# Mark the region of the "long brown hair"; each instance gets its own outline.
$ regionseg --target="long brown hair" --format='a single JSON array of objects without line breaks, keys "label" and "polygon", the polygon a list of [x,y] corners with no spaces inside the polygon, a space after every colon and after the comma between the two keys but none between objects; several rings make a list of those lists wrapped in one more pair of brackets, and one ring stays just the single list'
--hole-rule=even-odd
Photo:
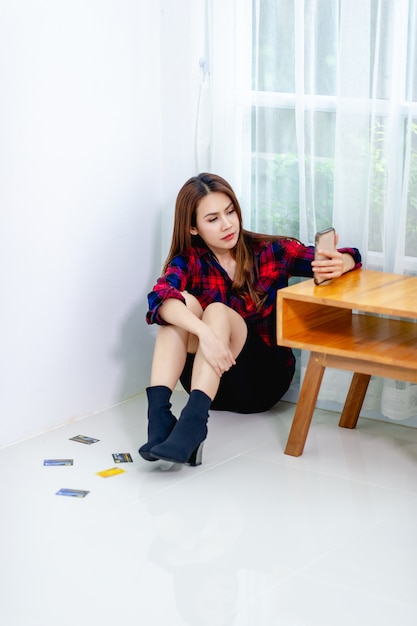
[{"label": "long brown hair", "polygon": [[240,205],[230,184],[224,179],[216,174],[206,173],[202,173],[189,179],[179,191],[176,202],[173,233],[171,245],[163,270],[165,272],[169,264],[176,255],[183,254],[204,242],[198,235],[191,235],[191,228],[196,226],[196,213],[198,205],[202,198],[211,193],[220,192],[228,196],[234,206],[239,220],[240,232],[236,246],[231,251],[231,255],[236,261],[236,271],[232,286],[233,292],[240,296],[249,295],[259,309],[267,295],[255,287],[258,276],[258,269],[254,261],[251,243],[258,241],[272,242],[281,239],[292,239],[276,235],[266,235],[245,230],[242,226],[242,215]]}]

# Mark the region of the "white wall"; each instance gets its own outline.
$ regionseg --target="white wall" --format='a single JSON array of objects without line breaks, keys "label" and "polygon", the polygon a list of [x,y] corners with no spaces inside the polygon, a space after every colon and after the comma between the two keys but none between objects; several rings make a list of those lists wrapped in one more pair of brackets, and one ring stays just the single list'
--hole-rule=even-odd
[{"label": "white wall", "polygon": [[205,44],[205,0],[161,0],[161,94],[162,172],[162,210],[164,217],[161,227],[161,264],[166,259],[171,239],[175,200],[177,193],[186,180],[197,173],[195,132],[196,128],[197,111],[203,74],[199,63],[201,58],[208,57],[208,51]]},{"label": "white wall", "polygon": [[[148,380],[154,332],[145,324],[146,296],[159,271],[162,257],[161,240],[162,210],[171,204],[180,185],[193,171],[192,141],[195,94],[192,81],[198,79],[198,59],[193,59],[194,32],[189,21],[193,18],[192,0],[158,2],[154,0],[3,0],[0,6],[0,325],[0,447],[108,406],[144,390]],[[178,78],[184,89],[168,96],[159,79],[170,76],[179,44]],[[174,46],[164,45],[168,37]],[[165,37],[161,46],[160,29]]]}]

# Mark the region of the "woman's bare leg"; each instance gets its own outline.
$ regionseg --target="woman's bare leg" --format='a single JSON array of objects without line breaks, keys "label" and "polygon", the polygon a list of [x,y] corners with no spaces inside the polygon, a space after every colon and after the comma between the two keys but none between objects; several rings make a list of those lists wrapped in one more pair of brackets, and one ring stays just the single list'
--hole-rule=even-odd
[{"label": "woman's bare leg", "polygon": [[[152,364],[150,386],[162,385],[168,387],[173,390],[177,383],[184,367],[186,359],[187,352],[195,352],[198,345],[197,337],[188,335],[189,333],[177,327],[170,325],[159,325],[155,344]],[[202,307],[194,296],[184,292],[187,307],[194,312],[194,314],[201,318],[203,313]]]},{"label": "woman's bare leg", "polygon": [[[153,358],[150,387],[146,389],[148,400],[148,441],[139,448],[139,454],[148,461],[156,460],[151,456],[151,449],[156,445],[164,441],[172,431],[177,421],[171,410],[171,395],[184,366],[188,350],[196,349],[197,343],[197,337],[192,337],[186,332],[172,325],[160,326],[158,329]],[[199,318],[202,314],[202,308],[196,299],[188,294],[184,294],[188,308],[192,310]]]},{"label": "woman's bare leg", "polygon": [[[220,381],[220,376],[203,356],[202,350],[198,346],[194,362],[192,376],[190,396],[186,405],[182,411],[179,419],[167,438],[162,442],[152,447],[150,453],[151,458],[167,460],[173,462],[197,465],[201,464],[202,447],[207,435],[207,422],[211,403],[217,392]],[[202,317],[203,321],[210,327],[214,334],[228,346],[234,357],[237,357],[242,349],[247,337],[247,329],[245,321],[233,310],[221,303],[213,303],[205,309]]]},{"label": "woman's bare leg", "polygon": [[[203,321],[212,329],[216,336],[224,341],[229,347],[235,359],[242,349],[247,337],[247,327],[245,322],[241,316],[234,310],[221,303],[211,303],[204,311],[202,317]],[[191,383],[191,390],[198,389],[204,392],[213,400],[217,392],[220,382],[220,378],[204,358],[200,350],[197,348],[194,364]]]}]

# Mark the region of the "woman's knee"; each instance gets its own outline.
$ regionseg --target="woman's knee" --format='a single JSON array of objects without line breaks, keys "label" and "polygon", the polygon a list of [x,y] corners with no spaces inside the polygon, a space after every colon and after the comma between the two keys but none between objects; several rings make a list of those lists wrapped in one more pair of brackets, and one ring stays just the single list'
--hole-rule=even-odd
[{"label": "woman's knee", "polygon": [[247,326],[245,321],[242,316],[233,309],[220,302],[214,302],[207,306],[202,317],[203,321],[212,327],[215,332],[219,332],[226,333],[229,337],[231,350],[235,357],[239,354],[246,340],[247,334]]},{"label": "woman's knee", "polygon": [[208,305],[204,310],[203,315],[203,320],[214,319],[221,318],[219,319],[229,318],[231,313],[238,315],[235,311],[223,303],[221,302],[213,302]]}]

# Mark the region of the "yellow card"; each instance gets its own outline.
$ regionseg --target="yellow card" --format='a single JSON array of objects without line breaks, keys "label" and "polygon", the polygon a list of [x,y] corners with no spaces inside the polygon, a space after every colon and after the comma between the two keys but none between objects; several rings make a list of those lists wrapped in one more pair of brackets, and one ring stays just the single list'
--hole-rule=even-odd
[{"label": "yellow card", "polygon": [[98,472],[95,474],[104,478],[110,477],[119,474],[123,473],[127,470],[125,470],[119,467],[115,467],[102,471]]}]

